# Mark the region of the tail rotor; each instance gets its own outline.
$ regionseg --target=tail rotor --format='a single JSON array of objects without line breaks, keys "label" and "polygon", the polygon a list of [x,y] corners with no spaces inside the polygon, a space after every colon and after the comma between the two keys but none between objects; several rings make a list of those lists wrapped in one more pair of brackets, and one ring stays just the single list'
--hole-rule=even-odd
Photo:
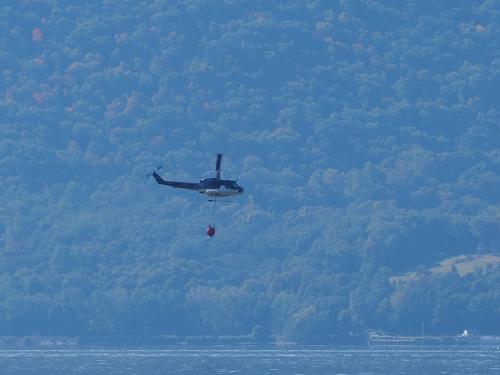
[{"label": "tail rotor", "polygon": [[153,172],[146,174],[146,178],[150,178],[153,174],[153,173],[158,172],[162,169],[162,167],[160,164]]}]

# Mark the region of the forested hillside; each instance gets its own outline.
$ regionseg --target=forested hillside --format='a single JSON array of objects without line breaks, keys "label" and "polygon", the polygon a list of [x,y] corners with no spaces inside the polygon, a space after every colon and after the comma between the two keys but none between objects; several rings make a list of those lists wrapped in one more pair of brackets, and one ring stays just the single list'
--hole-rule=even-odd
[{"label": "forested hillside", "polygon": [[[492,265],[461,276],[453,266],[449,272],[434,274],[428,269],[449,257],[500,253],[500,5],[498,1],[243,1],[237,0],[131,1],[2,0],[0,12],[0,335],[218,335],[271,334],[290,340],[319,343],[326,338],[377,329],[417,334],[423,321],[427,331],[453,333],[472,327],[484,333],[500,333],[500,269]],[[158,185],[144,176],[160,164],[165,178],[191,182],[214,174],[215,153],[223,152],[222,176],[237,179],[246,192],[232,203],[212,205],[200,194]],[[208,239],[203,230],[210,222],[217,227],[217,236]],[[390,277],[416,271],[414,278],[394,283]]]}]

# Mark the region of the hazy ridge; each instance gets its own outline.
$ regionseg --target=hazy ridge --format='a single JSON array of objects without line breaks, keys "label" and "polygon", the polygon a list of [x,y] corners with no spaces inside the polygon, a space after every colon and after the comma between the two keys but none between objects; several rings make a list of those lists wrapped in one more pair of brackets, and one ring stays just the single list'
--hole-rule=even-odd
[{"label": "hazy ridge", "polygon": [[[456,333],[469,326],[486,333],[499,333],[500,273],[495,264],[463,275],[455,271],[434,273],[428,270],[443,260],[458,256],[498,256],[499,234],[500,130],[498,92],[500,84],[499,11],[497,2],[423,1],[407,3],[367,1],[306,2],[164,1],[81,2],[44,0],[27,2],[3,1],[0,9],[0,335],[248,335],[254,332],[306,342],[319,342],[333,335],[346,336],[375,329],[418,334],[422,320],[430,332]],[[161,163],[164,177],[189,181],[212,175],[216,152],[224,153],[222,176],[237,178],[246,193],[234,203],[213,207],[197,194],[158,186],[143,176]],[[217,225],[217,236],[207,240],[203,231],[208,222]],[[408,282],[390,283],[390,277],[415,272]]]}]

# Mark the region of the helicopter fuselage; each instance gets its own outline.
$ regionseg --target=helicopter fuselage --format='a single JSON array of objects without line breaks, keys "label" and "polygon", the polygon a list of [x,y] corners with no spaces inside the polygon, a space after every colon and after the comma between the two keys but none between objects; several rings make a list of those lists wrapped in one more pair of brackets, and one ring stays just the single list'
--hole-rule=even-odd
[{"label": "helicopter fuselage", "polygon": [[243,193],[244,189],[237,184],[235,180],[226,180],[215,178],[209,178],[200,180],[199,185],[203,187],[198,191],[201,193],[211,197],[226,197],[235,196]]},{"label": "helicopter fuselage", "polygon": [[237,184],[236,180],[226,180],[218,178],[208,178],[200,180],[198,183],[175,181],[171,181],[165,180],[154,171],[152,175],[158,183],[176,188],[180,188],[197,191],[202,194],[212,197],[226,197],[235,196],[243,193],[244,189]]},{"label": "helicopter fuselage", "polygon": [[216,165],[215,172],[216,170],[216,177],[202,179],[198,182],[190,182],[172,181],[164,180],[157,172],[161,167],[149,174],[154,177],[158,184],[170,186],[175,188],[179,188],[197,191],[210,197],[229,197],[238,195],[243,193],[244,189],[237,184],[236,180],[226,180],[220,178],[220,167],[222,158],[222,154],[217,154]]}]

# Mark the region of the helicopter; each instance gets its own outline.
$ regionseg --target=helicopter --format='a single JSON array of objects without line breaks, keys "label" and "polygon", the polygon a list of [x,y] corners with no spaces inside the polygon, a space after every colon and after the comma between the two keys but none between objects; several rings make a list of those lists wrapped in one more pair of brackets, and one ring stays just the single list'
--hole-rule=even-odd
[{"label": "helicopter", "polygon": [[147,176],[153,176],[158,184],[170,186],[176,188],[186,189],[196,191],[209,197],[208,201],[215,201],[219,197],[232,197],[243,193],[244,188],[238,185],[236,180],[229,180],[221,179],[220,174],[220,169],[222,158],[222,154],[217,154],[216,165],[215,171],[217,175],[213,178],[206,178],[202,179],[198,182],[185,182],[164,180],[157,172],[161,169],[161,166]]}]

